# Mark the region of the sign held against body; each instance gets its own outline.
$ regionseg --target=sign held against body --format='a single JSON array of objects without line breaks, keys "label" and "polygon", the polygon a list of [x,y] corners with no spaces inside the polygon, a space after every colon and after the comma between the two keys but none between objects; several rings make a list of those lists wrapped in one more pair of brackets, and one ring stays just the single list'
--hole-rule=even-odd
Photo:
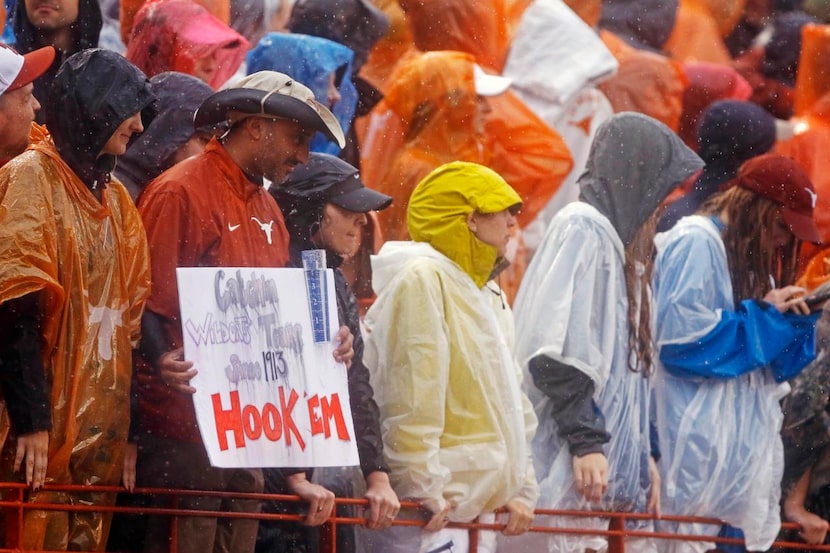
[{"label": "sign held against body", "polygon": [[193,361],[198,373],[190,382],[197,389],[193,397],[200,431],[212,465],[218,467],[302,467],[359,465],[349,401],[346,368],[334,360],[332,339],[337,333],[337,314],[332,271],[283,268],[178,268],[177,273],[186,360]]}]

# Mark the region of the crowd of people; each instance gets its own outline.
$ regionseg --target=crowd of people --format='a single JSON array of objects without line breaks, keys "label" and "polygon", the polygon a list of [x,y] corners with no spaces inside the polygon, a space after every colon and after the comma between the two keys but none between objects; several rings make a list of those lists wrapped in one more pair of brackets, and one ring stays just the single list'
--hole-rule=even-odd
[{"label": "crowd of people", "polygon": [[[535,509],[650,513],[627,522],[629,529],[697,535],[701,541],[627,537],[627,549],[640,552],[768,551],[787,520],[801,527],[791,538],[812,545],[827,543],[830,526],[830,388],[827,384],[830,315],[823,316],[830,259],[830,183],[823,162],[830,138],[830,1],[815,0],[4,0],[0,80],[0,479],[26,485],[26,502],[192,509],[217,516],[116,516],[92,510],[36,510],[1,514],[0,543],[23,549],[140,552],[223,553],[308,553],[319,549],[321,525],[335,515],[362,518],[363,526],[337,525],[337,552],[409,553],[471,552],[467,531],[454,525],[478,520],[502,529],[482,531],[478,552],[593,553],[608,547],[603,535],[529,532],[533,525],[603,531],[609,522],[601,517],[534,515]],[[202,368],[185,358],[177,267],[302,267],[304,250],[324,250],[326,267],[333,269],[339,329],[331,344],[333,360],[344,363],[359,466],[228,468],[212,466],[195,416],[193,379]],[[124,493],[54,490],[66,484],[124,487]],[[718,519],[721,525],[660,520],[662,513]],[[191,490],[180,497],[133,494],[137,487]],[[299,504],[251,498],[260,493],[299,495]],[[337,497],[365,497],[366,508],[334,504]],[[745,546],[715,545],[715,536],[742,537]],[[300,521],[257,518],[261,512],[299,515]]]}]

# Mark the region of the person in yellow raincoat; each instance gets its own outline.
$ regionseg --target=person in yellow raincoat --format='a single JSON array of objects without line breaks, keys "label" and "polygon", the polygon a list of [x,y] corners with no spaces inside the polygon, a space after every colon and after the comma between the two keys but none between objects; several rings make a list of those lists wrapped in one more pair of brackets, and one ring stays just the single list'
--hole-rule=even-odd
[{"label": "person in yellow raincoat", "polygon": [[[446,528],[448,522],[467,522],[500,508],[507,509],[505,536],[519,535],[529,528],[538,494],[529,445],[536,427],[533,408],[521,389],[521,372],[513,356],[513,318],[502,291],[492,279],[501,263],[522,199],[496,172],[475,163],[454,162],[442,165],[425,177],[413,191],[407,213],[408,228],[413,241],[387,242],[373,259],[373,285],[378,295],[365,320],[367,328],[364,356],[380,411],[385,456],[391,470],[389,479],[399,497],[419,502],[422,508],[418,513],[402,511],[401,517],[421,518],[427,526],[392,526],[375,537],[374,551],[389,553],[452,550],[459,553],[467,552],[467,530]],[[478,551],[493,551],[496,534],[483,532]]]},{"label": "person in yellow raincoat", "polygon": [[[32,486],[25,497],[28,502],[95,505],[113,504],[116,494],[49,491],[43,484],[117,485],[122,478],[130,422],[131,354],[139,339],[140,319],[151,281],[143,224],[124,186],[109,177],[117,156],[123,153],[132,135],[143,130],[141,111],[152,112],[153,97],[146,76],[115,52],[93,49],[69,57],[55,78],[50,99],[62,108],[46,115],[51,136],[41,127],[29,149],[0,169],[0,320],[3,405],[0,411],[4,438],[0,462],[0,478],[6,482],[24,481]],[[5,545],[30,550],[104,550],[110,517],[101,513],[26,510],[21,536],[16,535],[16,513],[7,513]],[[134,478],[125,472],[123,478],[130,488]]]}]

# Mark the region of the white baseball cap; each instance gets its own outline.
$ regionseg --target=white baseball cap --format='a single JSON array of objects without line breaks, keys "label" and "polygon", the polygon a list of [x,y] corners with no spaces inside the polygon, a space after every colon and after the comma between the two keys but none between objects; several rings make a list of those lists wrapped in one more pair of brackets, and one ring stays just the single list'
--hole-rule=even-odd
[{"label": "white baseball cap", "polygon": [[32,82],[46,72],[51,65],[55,57],[55,49],[51,46],[47,46],[22,55],[7,45],[0,44],[0,94],[16,90]]},{"label": "white baseball cap", "polygon": [[479,96],[496,96],[505,92],[512,83],[512,79],[502,76],[487,74],[477,63],[473,66],[475,90]]}]

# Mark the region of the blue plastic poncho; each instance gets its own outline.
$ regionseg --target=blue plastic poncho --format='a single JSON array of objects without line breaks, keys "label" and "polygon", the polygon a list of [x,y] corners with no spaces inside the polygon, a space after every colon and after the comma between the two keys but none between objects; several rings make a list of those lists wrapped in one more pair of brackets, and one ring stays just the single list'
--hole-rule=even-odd
[{"label": "blue plastic poncho", "polygon": [[[786,382],[814,357],[814,317],[783,315],[766,303],[748,300],[735,307],[726,253],[716,221],[708,217],[692,216],[682,219],[671,231],[658,235],[654,283],[657,337],[661,366],[655,385],[663,487],[662,506],[664,513],[717,517],[743,530],[749,550],[767,550],[778,533],[780,523],[779,502],[784,457],[779,433],[783,416],[778,400],[790,390]],[[716,527],[680,528],[683,533],[718,532]]]},{"label": "blue plastic poncho", "polygon": [[[353,52],[347,47],[335,42],[315,36],[274,32],[266,35],[260,41],[247,55],[247,70],[249,74],[264,70],[278,71],[286,74],[310,88],[318,100],[327,105],[329,76],[335,72],[340,99],[333,107],[329,106],[346,135],[354,118],[358,95],[352,80],[352,68]],[[340,152],[340,148],[319,132],[313,139],[310,147],[311,151],[336,155]]]}]

